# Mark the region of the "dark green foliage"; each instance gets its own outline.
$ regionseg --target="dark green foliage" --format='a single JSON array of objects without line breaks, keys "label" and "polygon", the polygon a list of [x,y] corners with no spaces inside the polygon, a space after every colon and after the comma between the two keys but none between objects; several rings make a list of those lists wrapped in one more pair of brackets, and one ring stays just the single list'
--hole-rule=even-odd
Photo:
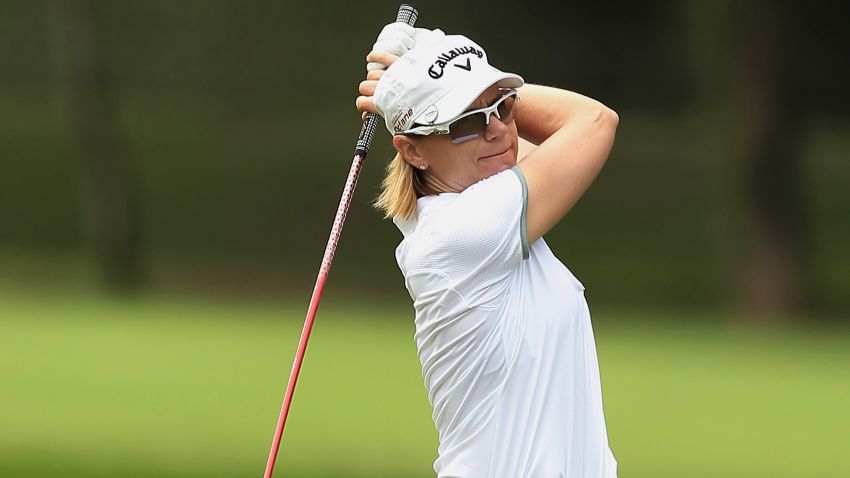
[{"label": "dark green foliage", "polygon": [[[141,253],[154,285],[196,280],[198,267],[210,267],[203,280],[252,283],[299,297],[309,293],[347,170],[360,121],[353,105],[365,55],[382,23],[393,17],[395,2],[358,3],[95,1],[96,15],[115,100],[115,118],[136,178]],[[744,236],[740,169],[735,156],[736,111],[704,85],[735,76],[711,70],[735,44],[722,27],[727,10],[708,1],[598,4],[488,2],[486,10],[473,3],[431,1],[421,6],[420,25],[467,33],[489,49],[494,63],[524,75],[528,81],[574,89],[604,101],[620,113],[621,124],[614,152],[596,184],[547,240],[586,285],[594,300],[625,305],[671,304],[714,307],[734,301]],[[13,2],[0,17],[0,56],[5,60],[0,85],[0,249],[37,255],[47,252],[90,255],[91,246],[83,228],[83,161],[67,119],[68,98],[59,83],[64,66],[54,58],[57,24],[50,2]],[[787,53],[794,65],[793,93],[806,117],[800,123],[802,178],[812,230],[810,283],[816,305],[832,311],[850,308],[847,248],[846,153],[850,143],[846,86],[847,67],[830,47],[846,38],[846,29],[837,29],[838,12],[814,6],[801,10],[794,3],[793,30],[799,41]],[[383,131],[365,167],[334,266],[332,288],[397,297],[405,295],[392,255],[398,232],[369,208],[391,149]],[[702,24],[720,41],[698,34]]]}]

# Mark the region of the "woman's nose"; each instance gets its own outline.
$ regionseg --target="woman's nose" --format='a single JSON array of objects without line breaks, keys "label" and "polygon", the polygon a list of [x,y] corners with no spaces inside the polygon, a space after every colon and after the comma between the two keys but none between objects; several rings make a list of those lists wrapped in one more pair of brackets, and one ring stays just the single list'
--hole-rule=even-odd
[{"label": "woman's nose", "polygon": [[484,133],[484,139],[490,141],[503,135],[506,133],[508,128],[506,124],[493,113],[491,113],[489,119],[489,123],[486,127]]}]

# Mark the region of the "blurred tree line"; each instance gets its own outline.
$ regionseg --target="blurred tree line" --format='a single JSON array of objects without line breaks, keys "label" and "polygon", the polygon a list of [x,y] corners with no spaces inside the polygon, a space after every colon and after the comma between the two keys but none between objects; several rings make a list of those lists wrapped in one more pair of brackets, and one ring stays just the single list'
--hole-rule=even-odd
[{"label": "blurred tree line", "polygon": [[[296,298],[309,295],[359,128],[359,114],[352,108],[366,53],[381,26],[393,18],[398,4],[384,1],[313,3],[276,2],[48,0],[7,4],[0,25],[4,73],[0,81],[0,242],[7,276],[20,270],[7,264],[78,256],[95,265],[103,282],[118,289],[211,282],[235,291],[265,287]],[[825,311],[835,317],[850,309],[847,182],[850,135],[847,51],[846,6],[837,2],[696,0],[640,2],[428,2],[420,6],[419,26],[466,34],[486,47],[493,63],[535,82],[571,89],[599,99],[620,112],[622,126],[610,162],[579,206],[547,238],[556,252],[586,284],[594,301],[621,305],[719,307],[734,305],[764,320],[803,310]],[[370,209],[391,145],[383,132],[367,162],[334,265],[332,287],[396,298],[405,294],[392,254],[400,234]],[[50,281],[53,262],[34,278]]]}]

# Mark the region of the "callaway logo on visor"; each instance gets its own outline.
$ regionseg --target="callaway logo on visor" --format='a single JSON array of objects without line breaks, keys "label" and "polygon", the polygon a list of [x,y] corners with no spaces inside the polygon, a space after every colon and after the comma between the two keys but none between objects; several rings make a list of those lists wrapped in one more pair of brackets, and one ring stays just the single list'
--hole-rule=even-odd
[{"label": "callaway logo on visor", "polygon": [[[472,46],[466,46],[453,49],[443,53],[438,56],[436,61],[428,68],[429,76],[435,79],[439,79],[443,76],[445,66],[452,60],[462,55],[474,55],[479,58],[483,58],[484,52]],[[468,57],[466,63],[467,64],[454,64],[459,68],[469,71],[471,70],[471,65]]]}]

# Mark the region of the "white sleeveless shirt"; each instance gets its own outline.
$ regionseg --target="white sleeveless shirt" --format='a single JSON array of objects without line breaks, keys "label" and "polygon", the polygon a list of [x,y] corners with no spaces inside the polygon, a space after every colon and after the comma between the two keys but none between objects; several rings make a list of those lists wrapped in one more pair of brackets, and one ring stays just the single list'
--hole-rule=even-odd
[{"label": "white sleeveless shirt", "polygon": [[395,221],[404,236],[395,253],[415,308],[415,340],[440,442],[434,468],[439,478],[615,478],[617,463],[608,446],[596,350],[583,286],[552,253],[542,238],[528,246],[525,232],[526,186],[521,171],[515,167],[474,184],[462,192],[419,198],[419,215],[411,221]]}]

